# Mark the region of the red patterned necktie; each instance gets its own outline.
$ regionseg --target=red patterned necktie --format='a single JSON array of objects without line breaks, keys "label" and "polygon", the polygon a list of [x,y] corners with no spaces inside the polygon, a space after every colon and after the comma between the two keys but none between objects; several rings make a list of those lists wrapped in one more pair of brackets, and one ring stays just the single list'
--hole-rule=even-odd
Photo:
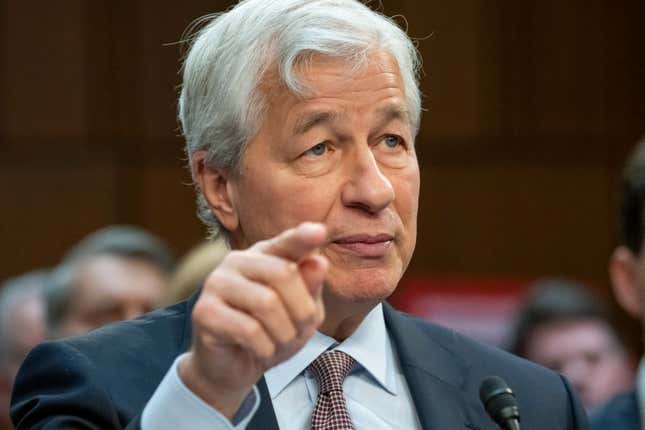
[{"label": "red patterned necktie", "polygon": [[355,430],[347,409],[342,387],[345,378],[354,366],[356,360],[341,351],[333,351],[321,354],[309,367],[318,383],[319,391],[317,401],[312,416],[311,430]]}]

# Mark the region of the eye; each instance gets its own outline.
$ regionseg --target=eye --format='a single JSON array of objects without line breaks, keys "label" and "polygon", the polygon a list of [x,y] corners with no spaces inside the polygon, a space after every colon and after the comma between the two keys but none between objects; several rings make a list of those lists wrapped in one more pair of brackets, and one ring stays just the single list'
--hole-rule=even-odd
[{"label": "eye", "polygon": [[322,155],[326,152],[327,152],[327,145],[324,143],[319,143],[307,150],[304,154],[305,155],[321,156]]},{"label": "eye", "polygon": [[[293,159],[291,164],[296,171],[300,174],[309,177],[314,177],[323,175],[329,173],[340,161],[340,157],[342,153],[332,140],[325,140],[317,144],[310,146]],[[306,148],[305,146],[301,151]]]},{"label": "eye", "polygon": [[393,149],[400,145],[402,145],[402,139],[400,136],[394,135],[388,135],[384,136],[383,141],[388,148],[392,148]]}]

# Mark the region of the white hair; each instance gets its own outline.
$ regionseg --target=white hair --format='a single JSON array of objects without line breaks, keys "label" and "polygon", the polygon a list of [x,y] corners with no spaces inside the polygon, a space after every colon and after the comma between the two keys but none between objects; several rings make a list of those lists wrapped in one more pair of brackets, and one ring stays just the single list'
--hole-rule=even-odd
[{"label": "white hair", "polygon": [[[421,96],[418,84],[420,61],[416,48],[405,32],[390,19],[372,10],[357,0],[243,0],[229,11],[200,18],[189,30],[189,34],[198,26],[205,25],[191,36],[192,43],[183,65],[183,84],[179,100],[179,117],[186,142],[186,154],[191,161],[196,151],[207,151],[205,163],[233,174],[237,173],[246,145],[257,132],[263,119],[266,103],[260,88],[261,81],[268,70],[275,70],[280,83],[296,95],[303,96],[308,89],[298,77],[298,67],[317,54],[341,58],[355,71],[366,65],[370,53],[376,50],[387,50],[397,61],[402,77],[414,136],[418,130],[421,112]],[[223,229],[210,209],[200,189],[197,187],[198,217],[209,227],[211,237],[217,236]],[[191,163],[191,170],[194,180],[196,174]]]}]

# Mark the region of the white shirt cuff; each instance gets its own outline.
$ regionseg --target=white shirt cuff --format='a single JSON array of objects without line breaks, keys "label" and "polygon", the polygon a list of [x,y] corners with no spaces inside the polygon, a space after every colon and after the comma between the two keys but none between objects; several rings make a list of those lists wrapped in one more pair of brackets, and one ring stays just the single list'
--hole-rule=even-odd
[{"label": "white shirt cuff", "polygon": [[252,392],[244,400],[238,411],[233,418],[233,423],[215,409],[206,403],[187,388],[180,378],[177,370],[179,361],[187,354],[182,354],[175,360],[144,409],[141,418],[141,430],[175,430],[179,428],[188,428],[196,430],[245,430],[248,424],[258,409],[260,402],[259,391],[255,385]]}]

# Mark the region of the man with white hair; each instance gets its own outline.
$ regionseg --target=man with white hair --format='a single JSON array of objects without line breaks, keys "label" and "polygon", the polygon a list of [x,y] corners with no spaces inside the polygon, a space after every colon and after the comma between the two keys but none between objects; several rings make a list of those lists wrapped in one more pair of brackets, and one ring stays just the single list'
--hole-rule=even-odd
[{"label": "man with white hair", "polygon": [[[108,327],[86,337],[44,345],[31,355],[22,370],[14,396],[13,417],[18,428],[57,428],[61,427],[171,429],[308,429],[490,429],[495,427],[477,393],[487,375],[501,375],[517,393],[525,428],[586,429],[586,420],[566,381],[556,374],[433,325],[397,312],[383,302],[395,289],[410,260],[415,244],[420,174],[414,146],[422,109],[416,75],[419,62],[412,42],[393,22],[354,0],[247,0],[225,13],[210,17],[195,37],[186,59],[179,108],[192,173],[197,187],[200,215],[214,235],[225,234],[233,250],[207,279],[199,297],[131,322]],[[516,423],[512,406],[510,415],[490,411],[498,420]]]}]

